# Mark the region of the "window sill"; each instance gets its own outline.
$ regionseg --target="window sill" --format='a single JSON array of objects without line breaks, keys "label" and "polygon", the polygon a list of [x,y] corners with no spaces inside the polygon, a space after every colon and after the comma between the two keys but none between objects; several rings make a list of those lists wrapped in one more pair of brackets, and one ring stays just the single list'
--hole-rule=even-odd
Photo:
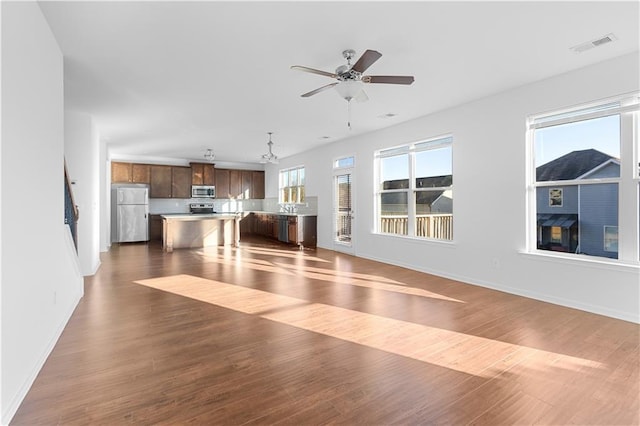
[{"label": "window sill", "polygon": [[398,239],[412,243],[417,243],[421,244],[424,243],[438,245],[446,247],[454,248],[458,244],[453,240],[444,240],[427,238],[410,236],[397,234],[376,232],[372,232],[373,235],[388,238]]},{"label": "window sill", "polygon": [[640,262],[631,262],[614,259],[610,259],[592,256],[575,254],[566,254],[559,252],[550,252],[537,250],[535,251],[519,251],[520,255],[533,259],[551,262],[569,264],[577,266],[582,266],[619,271],[636,272],[640,272]]}]

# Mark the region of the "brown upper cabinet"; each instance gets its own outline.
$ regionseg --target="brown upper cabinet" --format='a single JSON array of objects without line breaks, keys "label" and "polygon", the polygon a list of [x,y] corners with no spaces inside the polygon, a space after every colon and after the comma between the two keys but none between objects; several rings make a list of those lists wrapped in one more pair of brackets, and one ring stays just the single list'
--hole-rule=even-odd
[{"label": "brown upper cabinet", "polygon": [[191,163],[191,185],[215,185],[215,173],[214,164],[206,163]]},{"label": "brown upper cabinet", "polygon": [[241,173],[241,190],[240,199],[249,199],[254,198],[252,188],[252,176],[253,172],[249,170],[243,170]]},{"label": "brown upper cabinet", "polygon": [[119,162],[111,162],[111,183],[145,183],[150,185],[150,198],[191,198],[191,185],[212,185],[216,187],[216,198],[251,199],[265,199],[265,171],[226,169],[217,169],[210,163],[191,163],[190,167]]},{"label": "brown upper cabinet", "polygon": [[265,199],[265,171],[252,171],[251,196],[251,198],[256,199]]},{"label": "brown upper cabinet", "polygon": [[192,172],[190,167],[182,167],[174,166],[172,169],[172,175],[171,198],[191,198],[191,188]]},{"label": "brown upper cabinet", "polygon": [[215,168],[215,175],[216,197],[219,198],[245,199],[264,199],[265,195],[265,178],[264,171],[241,170],[231,169],[223,169]]},{"label": "brown upper cabinet", "polygon": [[240,199],[242,194],[242,170],[235,170],[231,169],[229,172],[229,190],[230,198],[236,199]]},{"label": "brown upper cabinet", "polygon": [[111,162],[111,181],[114,183],[126,182],[127,183],[132,182],[132,167],[131,163]]},{"label": "brown upper cabinet", "polygon": [[121,162],[111,162],[111,181],[114,183],[150,183],[150,166],[146,164],[129,163]]},{"label": "brown upper cabinet", "polygon": [[226,169],[221,169],[215,168],[216,196],[218,198],[230,198],[230,188],[229,184],[230,180],[230,170]]},{"label": "brown upper cabinet", "polygon": [[150,165],[150,198],[172,198],[172,167],[164,165]]},{"label": "brown upper cabinet", "polygon": [[140,164],[132,163],[132,182],[137,183],[150,183],[150,165],[146,164]]}]

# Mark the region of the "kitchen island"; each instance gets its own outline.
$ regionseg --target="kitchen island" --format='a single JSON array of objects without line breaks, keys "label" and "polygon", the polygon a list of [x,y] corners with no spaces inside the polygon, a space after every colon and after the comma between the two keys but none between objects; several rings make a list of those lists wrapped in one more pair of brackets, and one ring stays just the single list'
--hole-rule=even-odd
[{"label": "kitchen island", "polygon": [[240,232],[239,227],[240,219],[237,214],[229,213],[213,213],[209,214],[167,214],[161,215],[163,226],[163,250],[170,252],[175,248],[194,248],[212,246],[232,245],[239,246]]}]

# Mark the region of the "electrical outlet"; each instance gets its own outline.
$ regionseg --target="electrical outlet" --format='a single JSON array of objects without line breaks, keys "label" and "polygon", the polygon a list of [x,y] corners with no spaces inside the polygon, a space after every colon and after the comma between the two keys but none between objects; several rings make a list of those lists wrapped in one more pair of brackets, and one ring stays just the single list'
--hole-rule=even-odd
[{"label": "electrical outlet", "polygon": [[498,258],[493,258],[492,261],[492,266],[496,269],[500,268],[500,262]]}]

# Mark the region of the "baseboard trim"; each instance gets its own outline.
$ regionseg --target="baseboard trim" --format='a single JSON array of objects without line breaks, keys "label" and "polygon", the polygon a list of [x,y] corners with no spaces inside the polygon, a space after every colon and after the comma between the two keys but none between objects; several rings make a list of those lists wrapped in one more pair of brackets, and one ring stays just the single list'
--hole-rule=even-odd
[{"label": "baseboard trim", "polygon": [[44,365],[48,357],[51,353],[80,301],[82,297],[82,293],[78,293],[74,298],[61,321],[51,337],[42,354],[32,369],[30,373],[8,406],[3,408],[5,409],[2,415],[2,425],[8,425],[17,411],[30,389]]},{"label": "baseboard trim", "polygon": [[631,313],[608,308],[606,307],[579,302],[574,300],[561,298],[543,293],[533,292],[512,287],[500,285],[495,283],[482,280],[478,280],[467,276],[447,273],[437,270],[400,262],[390,262],[389,260],[367,255],[358,255],[356,256],[379,262],[396,265],[409,269],[457,281],[467,284],[478,286],[536,300],[591,313],[634,323],[640,323],[640,317]]}]

